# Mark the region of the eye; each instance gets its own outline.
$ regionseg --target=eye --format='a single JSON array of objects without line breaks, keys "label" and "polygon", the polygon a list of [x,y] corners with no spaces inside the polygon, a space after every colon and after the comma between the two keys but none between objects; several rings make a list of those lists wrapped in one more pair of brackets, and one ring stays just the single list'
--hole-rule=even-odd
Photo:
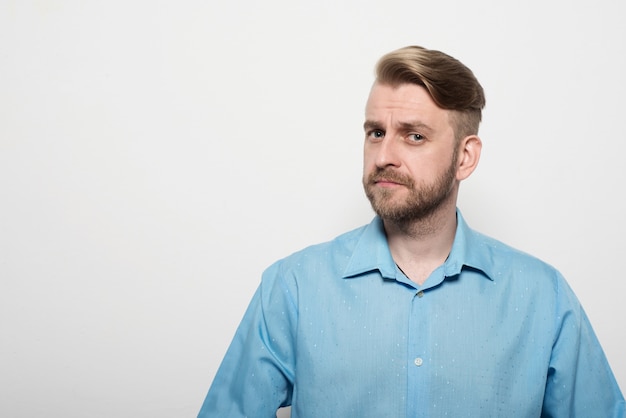
[{"label": "eye", "polygon": [[381,130],[377,129],[374,129],[367,132],[367,138],[374,140],[378,140],[384,138],[385,133]]},{"label": "eye", "polygon": [[418,142],[423,140],[425,138],[420,134],[416,133],[412,133],[408,135],[408,140],[411,142]]}]

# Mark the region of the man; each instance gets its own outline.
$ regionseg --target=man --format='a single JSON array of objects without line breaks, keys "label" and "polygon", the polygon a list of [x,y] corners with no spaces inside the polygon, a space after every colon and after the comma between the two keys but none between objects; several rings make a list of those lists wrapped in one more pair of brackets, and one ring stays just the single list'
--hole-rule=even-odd
[{"label": "man", "polygon": [[459,184],[476,169],[481,151],[478,129],[485,100],[482,88],[468,67],[442,52],[409,46],[386,55],[378,62],[375,81],[366,106],[363,186],[377,217],[368,225],[282,259],[267,269],[202,406],[199,417],[274,417],[278,407],[292,405],[292,417],[377,417],[624,417],[625,402],[583,309],[561,275],[547,264],[469,229],[456,207]]}]

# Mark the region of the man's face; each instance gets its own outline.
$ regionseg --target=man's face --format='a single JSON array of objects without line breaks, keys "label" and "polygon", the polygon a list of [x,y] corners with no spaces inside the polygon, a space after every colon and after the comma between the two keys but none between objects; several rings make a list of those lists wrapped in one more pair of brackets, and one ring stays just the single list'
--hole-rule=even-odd
[{"label": "man's face", "polygon": [[457,149],[453,128],[449,119],[449,111],[439,108],[424,88],[413,84],[402,84],[396,87],[376,83],[372,88],[366,107],[363,186],[374,210],[383,219],[402,223],[422,219],[430,215],[445,202],[456,198]]}]

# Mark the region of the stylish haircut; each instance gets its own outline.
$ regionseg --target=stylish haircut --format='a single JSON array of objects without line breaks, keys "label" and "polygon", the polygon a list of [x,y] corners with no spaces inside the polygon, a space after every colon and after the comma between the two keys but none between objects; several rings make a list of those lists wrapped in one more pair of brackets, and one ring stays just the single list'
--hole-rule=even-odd
[{"label": "stylish haircut", "polygon": [[376,82],[383,84],[387,84],[395,87],[406,83],[420,85],[427,90],[435,103],[440,107],[451,111],[450,116],[457,141],[469,135],[477,135],[485,102],[484,90],[470,69],[456,59],[440,51],[427,49],[419,46],[408,46],[386,54],[379,60],[376,66]]}]

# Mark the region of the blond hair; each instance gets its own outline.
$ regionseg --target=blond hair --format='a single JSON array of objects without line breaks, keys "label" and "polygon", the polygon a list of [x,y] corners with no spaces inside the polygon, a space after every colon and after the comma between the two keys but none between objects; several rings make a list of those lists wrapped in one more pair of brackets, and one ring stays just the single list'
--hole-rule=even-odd
[{"label": "blond hair", "polygon": [[451,120],[458,140],[469,135],[477,135],[485,102],[484,90],[470,69],[456,59],[440,51],[427,49],[419,46],[409,46],[391,52],[383,56],[376,65],[376,79],[378,83],[394,86],[407,83],[420,85],[427,90],[435,103],[440,107],[451,111]]}]

